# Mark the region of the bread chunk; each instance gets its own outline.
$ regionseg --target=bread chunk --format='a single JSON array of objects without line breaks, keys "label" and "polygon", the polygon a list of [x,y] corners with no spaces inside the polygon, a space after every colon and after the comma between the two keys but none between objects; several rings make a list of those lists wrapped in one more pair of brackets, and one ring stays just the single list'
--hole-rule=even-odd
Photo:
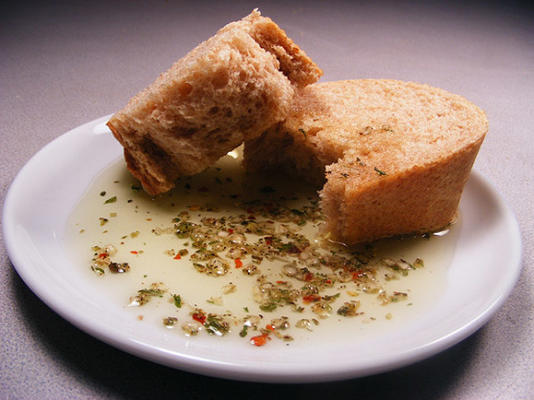
[{"label": "bread chunk", "polygon": [[270,19],[264,17],[255,9],[251,14],[239,21],[231,23],[224,27],[214,36],[199,45],[157,78],[155,82],[131,99],[125,108],[113,115],[107,124],[116,138],[124,146],[124,154],[129,171],[142,182],[144,190],[154,195],[170,190],[179,176],[190,175],[200,172],[246,140],[252,139],[274,124],[284,119],[292,102],[295,90],[318,80],[322,72],[290,38]]},{"label": "bread chunk", "polygon": [[462,97],[422,84],[389,80],[350,80],[313,84],[301,90],[286,120],[274,126],[257,138],[246,142],[244,163],[247,169],[256,171],[276,169],[317,184],[325,183],[320,193],[322,208],[326,218],[326,229],[334,239],[351,244],[404,234],[426,233],[439,230],[447,226],[455,216],[461,195],[477,153],[488,129],[488,123],[483,111]]}]

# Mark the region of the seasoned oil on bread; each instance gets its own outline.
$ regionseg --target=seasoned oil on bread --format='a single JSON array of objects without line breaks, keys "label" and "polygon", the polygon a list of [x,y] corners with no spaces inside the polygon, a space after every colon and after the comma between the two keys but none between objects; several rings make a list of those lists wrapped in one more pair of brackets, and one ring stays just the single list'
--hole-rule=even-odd
[{"label": "seasoned oil on bread", "polygon": [[402,234],[424,233],[438,230],[448,225],[455,216],[462,191],[478,151],[488,129],[488,123],[483,111],[462,97],[426,85],[390,80],[351,80],[313,84],[303,89],[296,97],[289,115],[285,121],[274,126],[257,138],[247,141],[245,145],[245,165],[250,171],[276,169],[311,182],[325,184],[320,193],[327,231],[337,240],[351,244]]},{"label": "seasoned oil on bread", "polygon": [[124,154],[128,168],[135,177],[139,179],[147,192],[154,195],[170,190],[179,176],[198,173],[244,141],[252,139],[274,124],[284,119],[293,100],[295,90],[318,80],[322,72],[306,55],[271,19],[263,17],[255,9],[250,15],[221,29],[217,34],[199,45],[160,76],[154,83],[131,99],[125,108],[113,115],[108,124],[113,134],[124,147]]}]

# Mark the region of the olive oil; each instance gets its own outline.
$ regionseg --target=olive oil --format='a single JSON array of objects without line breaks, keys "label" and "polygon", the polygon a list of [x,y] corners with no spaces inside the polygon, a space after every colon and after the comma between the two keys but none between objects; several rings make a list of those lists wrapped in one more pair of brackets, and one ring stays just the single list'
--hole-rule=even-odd
[{"label": "olive oil", "polygon": [[[316,219],[306,220],[302,217],[304,206],[318,203],[316,188],[275,175],[267,177],[249,176],[241,169],[239,152],[231,152],[212,167],[197,176],[180,178],[174,191],[155,198],[149,197],[129,174],[121,160],[108,167],[94,180],[70,217],[66,235],[68,251],[76,268],[94,283],[95,297],[120,308],[144,324],[153,324],[154,328],[180,336],[193,334],[200,327],[199,335],[225,336],[219,340],[249,342],[270,345],[277,343],[299,346],[380,334],[410,323],[437,302],[446,282],[446,273],[454,252],[459,222],[448,231],[426,237],[381,240],[357,251],[373,253],[376,260],[403,260],[398,269],[381,268],[376,274],[379,284],[370,289],[351,281],[333,280],[331,285],[318,294],[299,297],[298,306],[276,303],[270,307],[257,301],[259,276],[276,287],[297,289],[306,284],[306,278],[299,281],[292,277],[287,260],[254,260],[236,250],[220,252],[231,256],[211,258],[218,263],[211,274],[201,271],[209,262],[194,262],[191,257],[199,249],[194,247],[188,229],[206,219],[218,220],[232,216],[253,222],[262,218],[250,213],[246,206],[257,200],[263,204],[282,203],[294,219],[285,223],[313,244],[328,242],[328,234],[321,231],[321,222]],[[90,267],[94,259],[104,258],[106,246],[112,246],[113,267],[96,270]],[[324,266],[309,267],[309,273],[316,276],[333,272]],[[272,320],[279,324],[269,341],[252,339],[259,335],[269,335]],[[192,317],[200,312],[211,316],[212,325]],[[229,323],[224,332],[216,330],[219,316]],[[230,229],[214,233],[215,239],[236,234]],[[339,243],[332,248],[350,256],[351,250]],[[297,271],[307,264],[305,258],[299,253]],[[280,249],[291,255],[291,244],[284,243]],[[146,294],[145,304],[140,305],[139,296]],[[325,309],[317,313],[319,298]],[[269,247],[269,235],[261,243]],[[281,226],[285,222],[271,221]],[[251,235],[242,235],[248,240]],[[203,238],[208,243],[212,238]],[[380,296],[380,291],[389,294]]]}]

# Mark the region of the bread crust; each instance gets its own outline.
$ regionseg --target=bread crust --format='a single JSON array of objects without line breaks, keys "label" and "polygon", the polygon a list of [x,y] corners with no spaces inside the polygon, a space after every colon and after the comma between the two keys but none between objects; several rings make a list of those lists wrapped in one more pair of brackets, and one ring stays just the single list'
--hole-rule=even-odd
[{"label": "bread crust", "polygon": [[[326,219],[326,229],[335,239],[351,245],[397,235],[423,233],[440,230],[451,222],[456,214],[460,198],[474,161],[488,129],[488,124],[484,112],[462,97],[426,85],[390,80],[354,80],[314,84],[303,90],[294,103],[288,118],[256,139],[246,142],[244,163],[248,170],[282,169],[290,174],[314,183],[326,182],[320,193],[322,206]],[[277,142],[276,149],[268,147],[270,142]]]},{"label": "bread crust", "polygon": [[264,17],[255,9],[251,14],[239,21],[228,24],[215,35],[195,48],[157,78],[155,82],[132,98],[125,108],[113,115],[107,124],[116,138],[123,146],[128,169],[138,179],[149,194],[156,195],[170,190],[179,176],[197,174],[244,141],[253,138],[274,124],[284,119],[289,109],[296,89],[318,80],[322,72],[307,56],[271,19]]}]

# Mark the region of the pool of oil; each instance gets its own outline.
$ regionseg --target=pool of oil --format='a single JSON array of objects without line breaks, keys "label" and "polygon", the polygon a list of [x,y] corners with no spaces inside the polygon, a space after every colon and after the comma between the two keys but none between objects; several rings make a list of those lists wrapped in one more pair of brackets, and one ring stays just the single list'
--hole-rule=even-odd
[{"label": "pool of oil", "polygon": [[[287,316],[290,326],[285,333],[292,337],[294,343],[303,342],[308,343],[364,337],[397,328],[408,323],[430,309],[444,290],[446,272],[454,253],[459,222],[448,231],[425,238],[391,239],[377,242],[372,245],[376,258],[404,259],[410,262],[418,258],[424,260],[424,267],[411,270],[407,276],[382,282],[385,291],[407,293],[405,300],[384,305],[375,294],[360,292],[356,293],[346,284],[336,283],[329,293],[340,294],[332,305],[333,313],[327,318],[320,318],[306,307],[304,311],[296,313],[288,305],[269,312],[262,311],[252,295],[257,277],[244,274],[241,268],[231,268],[225,276],[214,277],[199,273],[187,255],[178,259],[169,255],[184,249],[192,250],[189,241],[172,234],[154,234],[154,230],[172,228],[172,220],[184,209],[192,215],[192,222],[205,216],[216,217],[243,214],[241,203],[245,199],[259,199],[282,202],[289,207],[297,208],[317,199],[317,188],[279,176],[260,177],[248,175],[243,169],[237,152],[231,152],[198,176],[180,178],[173,192],[152,198],[139,189],[139,184],[128,172],[122,160],[115,162],[94,179],[70,217],[65,237],[68,251],[74,263],[94,286],[96,296],[123,307],[125,313],[145,324],[152,324],[159,329],[169,330],[162,322],[167,317],[177,318],[176,335],[185,335],[180,326],[191,321],[191,313],[199,307],[207,313],[230,314],[238,319],[248,315],[261,315],[266,324],[272,319]],[[131,267],[127,273],[113,274],[108,271],[102,275],[96,274],[90,268],[95,246],[104,247],[112,244],[118,251],[112,258]],[[164,297],[155,297],[143,306],[132,306],[132,298],[141,289],[150,288],[153,283],[161,284],[166,290]],[[261,273],[271,280],[288,279],[281,271],[283,261],[264,262],[260,264]],[[336,314],[335,310],[347,300],[360,302],[357,316],[347,317]],[[305,224],[300,230],[312,241],[317,241],[322,235],[320,222]],[[226,336],[238,337],[242,327],[237,322]],[[313,322],[305,329],[296,328],[297,322],[303,318]],[[181,309],[175,306],[172,295],[179,295],[183,303]],[[255,332],[250,332],[243,339],[244,346]],[[235,290],[227,291],[230,284],[235,286]]]}]

